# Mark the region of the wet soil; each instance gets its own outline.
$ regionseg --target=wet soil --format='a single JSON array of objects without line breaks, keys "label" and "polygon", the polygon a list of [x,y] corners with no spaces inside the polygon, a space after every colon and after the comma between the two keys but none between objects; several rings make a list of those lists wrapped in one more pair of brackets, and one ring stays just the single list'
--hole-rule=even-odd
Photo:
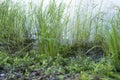
[{"label": "wet soil", "polygon": [[48,74],[44,74],[46,73],[42,70],[35,70],[29,71],[31,72],[27,75],[25,75],[24,71],[20,70],[22,71],[17,70],[19,71],[15,70],[10,69],[12,70],[6,69],[5,69],[2,67],[0,67],[0,80],[77,80],[77,79],[79,76],[79,74],[77,73],[72,74],[72,75],[68,73],[69,74],[65,74],[58,72],[57,72],[53,74],[54,73]]}]

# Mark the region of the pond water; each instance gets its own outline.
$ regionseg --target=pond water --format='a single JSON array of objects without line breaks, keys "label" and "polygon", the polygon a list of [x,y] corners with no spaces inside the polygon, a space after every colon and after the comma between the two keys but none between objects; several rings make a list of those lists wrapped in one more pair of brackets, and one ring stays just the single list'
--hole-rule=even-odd
[{"label": "pond water", "polygon": [[[69,8],[71,9],[69,10],[73,10],[78,4],[79,6],[81,1],[83,5],[84,6],[80,6],[85,8],[87,6],[92,7],[96,5],[99,6],[101,5],[101,1],[102,2],[102,6],[101,10],[108,13],[108,12],[111,13],[114,11],[114,7],[115,5],[118,6],[120,5],[120,0],[55,0],[58,5],[60,2],[66,3],[64,4],[69,5],[70,4]],[[18,4],[19,3],[23,4],[23,7],[27,9],[27,8],[29,4],[29,2],[33,1],[32,2],[32,4],[35,6],[39,6],[39,5],[42,0],[12,0],[13,2]],[[44,0],[44,6],[45,6],[50,3],[48,2],[51,0]],[[0,3],[3,1],[5,0],[0,0]]]},{"label": "pond water", "polygon": [[[83,2],[84,4],[91,5],[96,5],[94,4],[100,5],[102,1],[103,10],[106,10],[108,7],[110,9],[114,6],[112,5],[116,5],[119,6],[120,4],[120,0],[54,0],[58,3],[63,2],[68,5],[69,5],[70,2],[72,7],[73,7],[77,5],[79,5],[80,2]],[[40,2],[41,1],[43,0],[22,0],[18,2],[21,2],[22,4],[26,4],[26,5],[31,1],[34,3],[32,4],[38,6]],[[51,0],[44,0],[44,4],[46,5],[50,3],[48,2]],[[15,3],[19,1],[17,0],[13,0],[14,4]],[[0,0],[2,1],[4,0]]]}]

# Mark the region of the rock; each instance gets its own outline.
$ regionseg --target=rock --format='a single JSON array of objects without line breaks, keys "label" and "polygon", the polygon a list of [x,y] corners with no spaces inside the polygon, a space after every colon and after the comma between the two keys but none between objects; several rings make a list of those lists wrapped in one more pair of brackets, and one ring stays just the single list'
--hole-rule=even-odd
[{"label": "rock", "polygon": [[100,77],[96,76],[91,80],[101,80]]},{"label": "rock", "polygon": [[7,75],[3,73],[2,74],[1,72],[0,77],[5,77]]},{"label": "rock", "polygon": [[23,76],[19,73],[16,72],[14,73],[16,78],[21,78]]}]

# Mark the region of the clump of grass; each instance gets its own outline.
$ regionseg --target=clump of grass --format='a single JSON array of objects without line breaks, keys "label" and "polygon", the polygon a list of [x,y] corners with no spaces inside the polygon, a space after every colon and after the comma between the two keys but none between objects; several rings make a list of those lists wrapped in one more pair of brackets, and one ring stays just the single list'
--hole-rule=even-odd
[{"label": "clump of grass", "polygon": [[[104,40],[102,33],[103,35],[103,27],[104,21],[100,19],[103,18],[103,15],[101,11],[100,10],[97,12],[95,12],[96,8],[96,7],[99,8],[97,7],[101,8],[101,6],[97,6],[96,6],[91,9],[89,9],[89,6],[85,6],[88,8],[84,10],[81,8],[81,5],[83,5],[81,1],[80,6],[79,4],[75,10],[75,15],[73,19],[71,20],[74,22],[69,23],[72,25],[69,25],[69,26],[71,30],[68,31],[71,32],[72,38],[74,38],[72,45],[72,46],[75,51],[79,51],[79,53],[83,53],[84,54],[89,52],[95,49],[96,49],[96,51],[100,49],[103,50],[102,49],[103,43],[103,38]],[[97,54],[99,53],[95,53],[93,54]],[[97,49],[98,47],[99,49]],[[104,51],[102,51],[100,51],[102,52]]]},{"label": "clump of grass", "polygon": [[13,6],[12,1],[5,0],[4,2],[0,4],[0,35],[1,33],[0,38],[0,42],[2,46],[0,46],[1,47],[3,48],[0,50],[4,50],[10,52],[8,53],[13,53],[18,52],[24,48],[26,44],[23,43],[26,43],[26,37],[24,36],[28,35],[27,32],[25,24],[26,20],[26,15],[24,13],[26,12],[22,9],[21,8],[19,5],[21,4],[14,5]]},{"label": "clump of grass", "polygon": [[43,6],[43,2],[41,2],[41,4],[39,8],[38,9],[37,15],[38,25],[38,31],[40,32],[37,32],[41,35],[38,35],[38,46],[41,54],[48,54],[48,56],[54,56],[58,54],[60,50],[61,46],[60,41],[62,40],[62,36],[63,30],[67,23],[65,23],[61,20],[65,20],[63,19],[64,7],[64,6],[62,2],[61,2],[58,6],[54,0],[51,0],[50,2],[45,9],[44,11],[42,7]]},{"label": "clump of grass", "polygon": [[119,24],[118,25],[119,21],[120,14],[119,9],[118,7],[118,12],[116,14],[110,21],[110,29],[107,28],[106,31],[106,39],[105,37],[108,49],[107,53],[109,53],[109,55],[107,56],[111,57],[112,61],[112,63],[119,72],[120,68],[119,65],[120,67],[120,53],[119,55],[120,51],[120,41],[119,43],[120,37],[120,33]]}]

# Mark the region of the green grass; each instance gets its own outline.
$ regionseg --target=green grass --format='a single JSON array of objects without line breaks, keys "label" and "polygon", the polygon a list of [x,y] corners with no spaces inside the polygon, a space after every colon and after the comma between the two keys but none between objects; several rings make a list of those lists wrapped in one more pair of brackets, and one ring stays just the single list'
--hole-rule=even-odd
[{"label": "green grass", "polygon": [[38,10],[36,14],[38,15],[36,15],[38,22],[38,30],[39,32],[37,33],[41,35],[38,35],[38,46],[41,54],[48,54],[48,56],[52,56],[53,57],[58,54],[59,54],[60,50],[60,49],[62,46],[60,42],[62,39],[63,41],[62,37],[63,31],[65,27],[66,25],[67,27],[67,24],[64,20],[64,22],[62,21],[63,17],[64,9],[65,8],[62,2],[58,5],[56,4],[54,0],[49,2],[51,3],[46,7],[45,6],[45,10],[42,9],[43,2],[42,4],[41,2],[40,8],[39,6]]},{"label": "green grass", "polygon": [[[120,62],[120,40],[119,42],[120,38],[120,36],[119,23],[118,25],[119,21],[119,17],[120,15],[118,10],[118,14],[117,12],[116,14],[112,19],[111,21],[110,19],[110,23],[111,29],[106,29],[106,41],[108,49],[108,56],[111,57],[113,65],[115,65],[115,67],[118,71],[120,69],[119,64],[120,66],[119,60]],[[119,10],[119,8],[117,9]]]},{"label": "green grass", "polygon": [[[75,15],[73,20],[70,20],[70,13],[68,13],[64,12],[69,8],[65,4],[61,2],[58,6],[55,1],[56,0],[50,0],[49,4],[45,7],[43,8],[44,4],[44,0],[42,0],[38,8],[32,6],[30,2],[29,9],[27,10],[31,11],[26,14],[26,11],[22,8],[20,4],[15,4],[13,5],[11,1],[5,0],[4,2],[0,4],[0,62],[0,66],[5,66],[9,68],[15,69],[20,67],[25,69],[25,76],[29,75],[30,71],[36,69],[43,69],[46,74],[54,73],[57,71],[59,71],[64,74],[68,73],[72,74],[77,73],[79,73],[81,77],[78,79],[89,80],[90,80],[97,75],[98,76],[102,76],[102,78],[100,79],[107,80],[112,80],[113,78],[120,79],[119,75],[120,67],[120,40],[120,23],[119,25],[120,19],[120,9],[118,6],[117,8],[118,10],[112,18],[108,20],[105,20],[106,18],[104,14],[100,11],[101,6],[99,7],[99,11],[97,11],[95,15],[94,11],[97,7],[93,7],[93,11],[88,9],[84,12],[81,12],[81,9],[82,1],[75,11]],[[102,59],[101,57],[99,61],[90,60],[91,56],[96,55],[95,60],[96,58],[101,55],[98,53],[102,53]],[[64,35],[69,35],[66,37],[70,38],[74,41],[69,42],[69,39],[67,40]],[[34,40],[32,37],[34,34],[36,37]],[[58,77],[62,79],[62,75]],[[32,31],[36,31],[34,32],[32,34]],[[38,47],[36,48],[34,50],[34,47]],[[35,45],[32,44],[37,44]]]},{"label": "green grass", "polygon": [[9,5],[13,3],[11,2],[10,4],[10,0],[9,3],[6,1],[5,1],[1,4],[0,5],[0,35],[1,33],[0,37],[0,41],[1,45],[2,45],[4,46],[0,46],[1,47],[3,47],[3,50],[8,51],[6,52],[13,53],[18,52],[24,48],[24,43],[26,38],[27,38],[26,36],[28,35],[27,32],[25,25],[26,20],[25,11],[21,9],[22,8],[18,5],[13,5],[11,6]]}]

